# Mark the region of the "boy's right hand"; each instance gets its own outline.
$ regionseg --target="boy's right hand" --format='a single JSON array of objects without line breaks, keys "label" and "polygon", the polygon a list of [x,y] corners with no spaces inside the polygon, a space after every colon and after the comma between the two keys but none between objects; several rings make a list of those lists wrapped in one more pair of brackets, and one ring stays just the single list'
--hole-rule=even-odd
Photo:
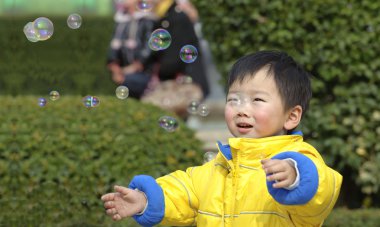
[{"label": "boy's right hand", "polygon": [[114,188],[115,192],[106,194],[101,197],[102,201],[104,202],[104,206],[106,210],[107,215],[111,216],[115,221],[120,220],[124,218],[133,216],[143,211],[146,205],[147,201],[145,196],[142,192],[116,185]]}]

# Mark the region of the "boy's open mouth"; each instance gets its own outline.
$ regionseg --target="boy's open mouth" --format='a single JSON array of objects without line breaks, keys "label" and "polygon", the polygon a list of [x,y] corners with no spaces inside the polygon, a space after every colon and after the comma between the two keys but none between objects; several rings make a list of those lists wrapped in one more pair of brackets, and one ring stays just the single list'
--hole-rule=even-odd
[{"label": "boy's open mouth", "polygon": [[237,127],[242,128],[252,128],[253,126],[247,123],[239,123],[238,122]]}]

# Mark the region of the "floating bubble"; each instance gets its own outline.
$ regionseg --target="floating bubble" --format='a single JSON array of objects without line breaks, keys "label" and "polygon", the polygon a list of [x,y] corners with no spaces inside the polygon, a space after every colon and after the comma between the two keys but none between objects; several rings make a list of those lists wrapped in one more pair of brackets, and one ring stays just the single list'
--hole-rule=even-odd
[{"label": "floating bubble", "polygon": [[199,105],[199,102],[195,100],[194,100],[190,102],[187,108],[187,112],[191,114],[197,114]]},{"label": "floating bubble", "polygon": [[231,99],[227,101],[227,105],[228,105],[235,109],[236,110],[240,110],[238,109],[243,108],[247,105],[250,105],[252,102],[252,100],[250,96],[249,95],[240,93],[241,94],[236,94],[232,96],[231,95]]},{"label": "floating bubble", "polygon": [[69,27],[69,28],[73,29],[77,29],[81,26],[82,22],[82,18],[79,14],[73,13],[75,14],[70,14],[67,19],[67,24]]},{"label": "floating bubble", "polygon": [[163,20],[161,23],[161,27],[165,28],[165,29],[169,27],[170,26],[170,22],[167,20]]},{"label": "floating bubble", "polygon": [[82,101],[85,106],[85,107],[89,108],[96,107],[98,106],[100,102],[98,98],[94,96],[88,96],[90,95],[86,96],[82,99]]},{"label": "floating bubble", "polygon": [[129,95],[129,89],[125,86],[118,86],[115,91],[117,98],[122,99],[126,99]]},{"label": "floating bubble", "polygon": [[217,154],[216,152],[209,151],[205,153],[204,156],[204,163],[206,163],[214,159],[215,159],[215,158]]},{"label": "floating bubble", "polygon": [[138,0],[136,6],[137,9],[145,12],[152,10],[153,6],[153,4],[152,0]]},{"label": "floating bubble", "polygon": [[34,28],[34,26],[33,22],[28,22],[24,27],[23,31],[25,35],[30,42],[35,42],[39,41],[38,37],[37,36],[37,32]]},{"label": "floating bubble", "polygon": [[192,63],[197,59],[198,53],[197,48],[192,45],[186,45],[182,47],[180,51],[180,57],[183,62],[188,63]]},{"label": "floating bubble", "polygon": [[198,113],[199,115],[204,117],[208,115],[210,112],[209,107],[205,104],[200,104],[198,107]]},{"label": "floating bubble", "polygon": [[49,94],[51,100],[54,101],[58,100],[60,97],[60,95],[58,91],[51,91]]},{"label": "floating bubble", "polygon": [[167,49],[170,46],[171,42],[171,36],[169,32],[167,30],[163,29],[156,29],[156,30],[152,32],[151,36],[148,42],[149,47],[153,50],[156,51]]},{"label": "floating bubble", "polygon": [[163,107],[170,108],[172,107],[173,103],[173,102],[172,98],[168,97],[162,97],[161,102],[163,106]]},{"label": "floating bubble", "polygon": [[164,116],[159,119],[159,125],[164,129],[169,132],[174,132],[178,127],[178,123],[176,119],[172,117],[168,116]]},{"label": "floating bubble", "polygon": [[39,98],[38,100],[38,104],[40,107],[44,107],[46,105],[47,101],[45,98]]},{"label": "floating bubble", "polygon": [[39,17],[33,22],[35,33],[36,31],[36,36],[40,42],[48,39],[53,35],[54,29],[53,23],[47,18],[45,17]]}]

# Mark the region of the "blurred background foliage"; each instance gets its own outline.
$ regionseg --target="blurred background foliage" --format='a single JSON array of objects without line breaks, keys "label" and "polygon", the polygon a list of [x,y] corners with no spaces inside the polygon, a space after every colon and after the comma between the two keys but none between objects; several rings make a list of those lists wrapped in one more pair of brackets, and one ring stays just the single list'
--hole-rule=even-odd
[{"label": "blurred background foliage", "polygon": [[[108,96],[99,96],[100,103],[98,107],[89,109],[84,106],[80,96],[64,96],[55,102],[48,100],[46,107],[38,107],[38,96],[0,96],[1,103],[0,116],[0,226],[110,226],[114,222],[105,215],[100,196],[107,192],[113,191],[113,185],[117,184],[127,186],[134,175],[147,174],[157,178],[178,169],[184,170],[189,166],[202,164],[203,158],[202,143],[194,137],[194,132],[186,127],[184,121],[178,120],[179,126],[175,132],[167,132],[158,125],[158,120],[162,115],[175,116],[156,107],[146,104],[142,105],[133,99],[121,100]],[[113,224],[119,226],[131,226],[131,220]]]},{"label": "blurred background foliage", "polygon": [[[20,189],[21,179],[28,184],[47,184],[47,188],[57,187],[62,193],[78,193],[68,197],[73,199],[72,204],[82,211],[83,218],[87,214],[85,203],[100,209],[96,196],[109,190],[112,183],[128,179],[127,174],[111,180],[107,175],[97,187],[92,185],[97,175],[89,178],[91,183],[84,187],[91,191],[90,195],[72,184],[65,192],[63,184],[68,173],[74,179],[85,179],[82,175],[100,173],[94,170],[97,162],[87,161],[85,155],[91,161],[98,151],[94,144],[83,141],[82,129],[87,127],[86,138],[89,132],[98,143],[107,139],[107,144],[102,145],[104,158],[110,163],[114,161],[127,168],[117,160],[108,156],[117,151],[121,153],[126,145],[115,141],[118,133],[127,133],[126,127],[136,131],[143,130],[141,137],[149,138],[138,121],[130,121],[143,108],[151,110],[144,121],[156,124],[158,115],[143,103],[130,108],[137,113],[129,113],[129,100],[125,110],[118,110],[120,115],[107,116],[115,113],[102,113],[92,120],[91,114],[121,108],[115,99],[100,103],[110,103],[115,106],[88,111],[71,98],[59,100],[56,105],[66,102],[65,107],[55,113],[50,106],[36,111],[37,97],[24,95],[47,95],[52,90],[59,90],[62,96],[105,95],[104,99],[114,94],[115,85],[111,81],[105,66],[106,53],[114,26],[112,15],[102,17],[83,15],[83,26],[77,30],[68,29],[65,16],[34,15],[22,16],[9,14],[0,18],[0,90],[1,108],[0,155],[1,203],[5,203],[5,217],[17,208],[32,212],[33,206],[39,206],[37,197],[30,205],[22,208],[21,204],[32,198],[31,190],[41,190],[46,187],[30,186]],[[286,51],[312,73],[314,98],[301,126],[307,141],[313,144],[323,155],[327,164],[343,174],[344,180],[338,206],[352,208],[379,207],[380,201],[380,141],[380,94],[379,90],[380,82],[380,16],[380,2],[369,0],[314,0],[310,1],[296,0],[289,1],[277,0],[213,0],[212,4],[204,0],[191,0],[198,8],[203,26],[203,34],[210,44],[214,59],[223,77],[221,84],[225,83],[230,66],[241,56],[263,49],[277,49]],[[52,38],[46,41],[34,43],[28,42],[22,31],[25,24],[41,16],[49,16],[56,27]],[[363,220],[379,215],[378,209],[350,214],[344,209],[331,215],[325,226],[339,226],[332,223],[347,220],[346,226],[350,226],[348,216]],[[65,169],[72,149],[81,154],[70,165],[83,167],[80,172],[71,175],[69,170],[58,179],[51,179]],[[148,142],[164,151],[158,137],[162,136],[172,143],[177,143],[177,139],[171,140],[173,135],[160,132],[156,139]],[[199,150],[190,141],[179,144],[182,148],[168,148],[174,155],[177,150]],[[153,165],[151,169],[163,168],[160,173],[166,173],[171,166],[161,161]],[[132,139],[127,141],[130,147],[145,145],[146,140]],[[8,194],[21,195],[19,203],[9,203]],[[183,167],[200,161],[191,159],[172,166]],[[154,174],[148,170],[141,163],[137,166],[142,172]],[[24,174],[27,168],[36,168],[37,173]],[[108,122],[112,119],[123,121],[123,130],[119,124]],[[49,146],[58,152],[56,156],[48,153]],[[117,130],[109,130],[103,124],[112,124]],[[40,205],[50,207],[47,199]],[[71,220],[84,220],[78,215]],[[101,215],[92,220],[102,220]],[[68,213],[72,212],[69,207],[65,207]],[[22,127],[28,132],[20,133]],[[48,157],[56,160],[47,162]],[[10,184],[10,190],[3,187]],[[112,135],[104,135],[104,130]],[[355,226],[372,226],[363,224]]]}]

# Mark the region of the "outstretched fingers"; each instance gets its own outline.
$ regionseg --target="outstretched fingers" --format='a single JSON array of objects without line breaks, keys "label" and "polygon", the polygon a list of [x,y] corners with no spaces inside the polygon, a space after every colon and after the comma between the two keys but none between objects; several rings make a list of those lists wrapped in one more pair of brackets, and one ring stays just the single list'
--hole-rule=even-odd
[{"label": "outstretched fingers", "polygon": [[106,212],[107,215],[112,216],[116,214],[117,214],[117,210],[114,208],[110,208],[112,209],[107,209]]},{"label": "outstretched fingers", "polygon": [[115,193],[108,193],[104,195],[101,197],[102,202],[103,201],[106,202],[107,201],[111,201],[115,199]]},{"label": "outstretched fingers", "polygon": [[112,218],[114,221],[118,221],[122,219],[122,217],[118,214],[116,214],[112,216]]},{"label": "outstretched fingers", "polygon": [[104,203],[104,207],[107,209],[110,209],[115,207],[115,203],[112,201],[108,201]]},{"label": "outstretched fingers", "polygon": [[127,196],[131,190],[132,192],[133,190],[126,187],[115,185],[114,188],[115,191],[123,195],[123,197]]}]

